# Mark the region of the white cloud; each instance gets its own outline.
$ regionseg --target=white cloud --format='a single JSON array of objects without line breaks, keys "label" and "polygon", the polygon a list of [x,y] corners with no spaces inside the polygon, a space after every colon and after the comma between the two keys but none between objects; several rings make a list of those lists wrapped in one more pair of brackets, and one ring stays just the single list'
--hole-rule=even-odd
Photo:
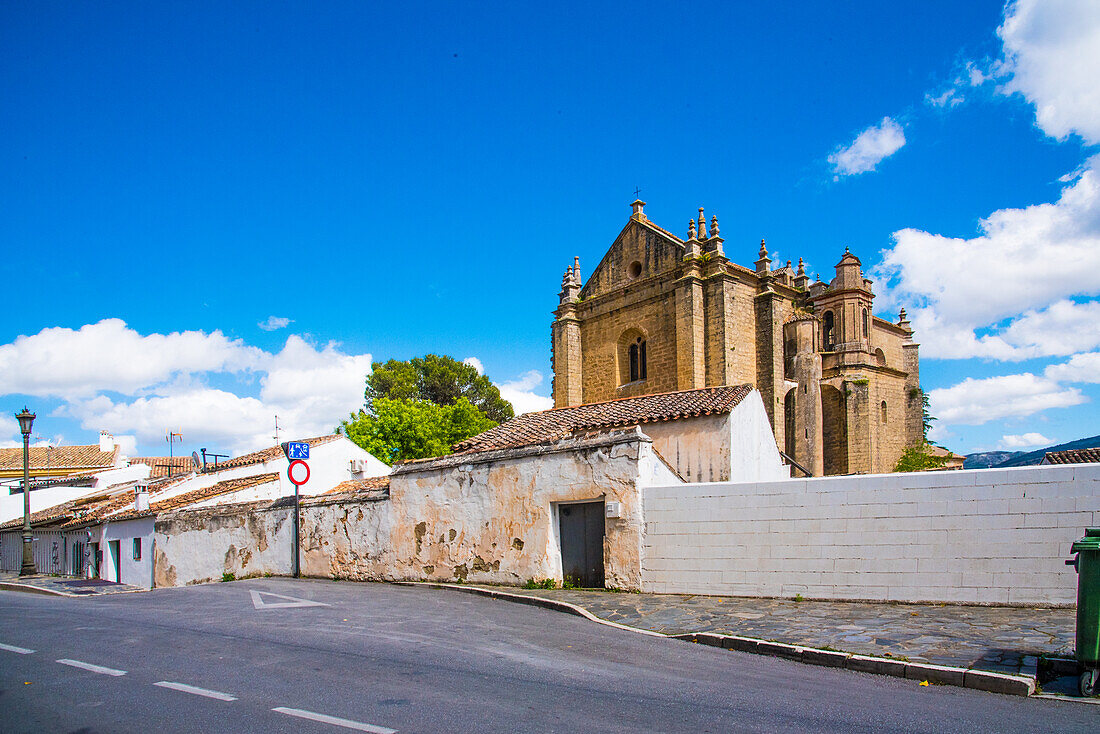
[{"label": "white cloud", "polygon": [[[274,354],[227,338],[217,331],[140,335],[115,318],[75,330],[55,327],[0,347],[0,383],[5,391],[45,396],[56,395],[66,400],[56,414],[77,418],[83,428],[93,431],[105,429],[124,439],[127,451],[136,451],[136,441],[147,447],[162,445],[167,430],[182,432],[187,440],[238,453],[273,444],[275,414],[283,435],[304,436],[327,434],[349,413],[362,406],[365,376],[370,372],[371,354],[345,354],[333,343],[317,348],[296,335],[289,335],[282,350]],[[206,378],[239,378],[259,374],[259,397],[239,395],[229,389],[216,389],[205,384]],[[6,419],[0,418],[0,441],[8,428]],[[122,399],[104,393],[122,393]]]},{"label": "white cloud", "polygon": [[1048,135],[1061,140],[1075,133],[1091,144],[1100,143],[1100,5],[1094,0],[1018,0],[1007,6],[1004,21],[998,32],[1004,47],[1004,61],[998,71],[1008,79],[1003,86],[1003,92],[1021,94],[1036,107],[1036,124]]},{"label": "white cloud", "polygon": [[905,145],[906,141],[902,127],[890,117],[884,117],[879,125],[869,127],[859,134],[850,146],[838,150],[827,158],[837,178],[873,170],[879,162],[891,155]]},{"label": "white cloud", "polygon": [[0,413],[0,448],[13,448],[22,446],[22,440],[17,420],[4,413]]},{"label": "white cloud", "polygon": [[66,399],[87,398],[101,391],[112,391],[129,394],[149,386],[164,382],[179,374],[201,372],[242,371],[260,368],[265,354],[261,349],[246,346],[241,340],[227,338],[219,330],[208,334],[201,331],[190,331],[142,336],[119,319],[106,319],[75,330],[63,327],[47,328],[32,336],[19,336],[13,343],[0,345],[0,383],[6,393],[18,393],[43,397],[54,396]]},{"label": "white cloud", "polygon": [[925,102],[933,107],[944,108],[951,108],[957,106],[963,102],[964,98],[956,87],[953,86],[948,88],[939,95],[934,95],[928,92],[925,96]]},{"label": "white cloud", "polygon": [[1046,367],[1043,375],[1051,380],[1074,383],[1100,383],[1100,351],[1074,355],[1068,362]]},{"label": "white cloud", "polygon": [[531,370],[521,375],[518,379],[497,385],[502,397],[511,403],[517,415],[549,409],[553,407],[553,399],[536,394],[533,390],[543,382],[543,376],[538,370]]},{"label": "white cloud", "polygon": [[[982,357],[1008,359],[1063,355],[1073,350],[1091,348],[1097,338],[1097,326],[1086,322],[1097,312],[1095,303],[1077,304],[1066,300],[1074,296],[1093,296],[1100,290],[1100,155],[1091,159],[1078,178],[1063,189],[1058,202],[996,211],[979,223],[980,235],[971,239],[953,238],[909,228],[893,233],[894,246],[886,249],[874,275],[888,287],[881,300],[884,306],[910,305],[924,356],[946,358]],[[1060,328],[1072,324],[1083,328],[1072,335],[1040,334],[1041,327],[1057,324]],[[979,337],[976,330],[988,331]]]},{"label": "white cloud", "polygon": [[1048,378],[1027,373],[980,379],[968,378],[949,388],[936,389],[929,391],[931,413],[946,424],[980,425],[998,419],[1028,416],[1050,408],[1069,407],[1087,402],[1087,398],[1076,388],[1066,387]]},{"label": "white cloud", "polygon": [[134,435],[116,435],[114,438],[117,445],[119,446],[120,452],[123,456],[132,457],[137,455],[137,437]]},{"label": "white cloud", "polygon": [[476,357],[471,357],[464,358],[463,363],[464,364],[471,366],[476,370],[479,375],[484,375],[484,368],[482,362]]},{"label": "white cloud", "polygon": [[1032,432],[1019,435],[1003,435],[1001,443],[1002,448],[1011,450],[1051,445],[1055,442],[1039,433]]},{"label": "white cloud", "polygon": [[273,331],[287,327],[294,320],[284,317],[279,317],[272,315],[266,321],[260,322],[257,324],[260,329],[267,331]]},{"label": "white cloud", "polygon": [[273,444],[274,411],[255,398],[239,396],[228,391],[206,388],[195,388],[162,396],[141,397],[131,402],[114,402],[106,396],[70,403],[67,409],[68,414],[80,420],[82,427],[92,430],[103,429],[118,434],[132,432],[145,444],[151,446],[160,445],[167,452],[165,437],[169,430],[180,433],[188,443],[204,443],[212,449],[229,446],[235,453]]}]

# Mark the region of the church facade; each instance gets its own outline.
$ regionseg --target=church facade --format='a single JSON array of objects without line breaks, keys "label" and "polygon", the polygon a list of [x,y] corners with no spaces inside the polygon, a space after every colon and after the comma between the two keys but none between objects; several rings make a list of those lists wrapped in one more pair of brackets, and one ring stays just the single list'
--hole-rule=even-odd
[{"label": "church facade", "polygon": [[635,201],[630,219],[586,282],[582,282],[578,259],[565,272],[552,327],[553,393],[555,408],[643,395],[748,383],[760,390],[779,448],[814,476],[891,471],[905,448],[923,440],[918,348],[903,309],[896,324],[873,315],[872,281],[863,277],[860,260],[846,249],[830,282],[810,282],[802,263],[774,268],[763,240],[753,269],[733,263],[725,255],[716,216],[707,224],[702,208],[690,222],[685,240],[647,220],[643,201]]}]

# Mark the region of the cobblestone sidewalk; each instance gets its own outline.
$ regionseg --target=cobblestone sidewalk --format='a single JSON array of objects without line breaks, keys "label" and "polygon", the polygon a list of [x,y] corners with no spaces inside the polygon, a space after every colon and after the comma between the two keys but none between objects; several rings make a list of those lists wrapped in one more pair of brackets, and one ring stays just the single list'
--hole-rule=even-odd
[{"label": "cobblestone sidewalk", "polygon": [[35,575],[22,577],[16,572],[0,572],[0,589],[38,591],[74,596],[86,596],[144,591],[142,587],[116,583],[99,579],[80,579],[72,577],[41,575]]},{"label": "cobblestone sidewalk", "polygon": [[685,595],[632,594],[584,590],[530,590],[508,587],[483,587],[567,602],[583,607],[601,619],[668,634],[707,632],[730,634],[867,655],[901,657],[913,661],[999,672],[1034,674],[1038,655],[1073,655],[1076,611],[1069,609],[804,601]]}]

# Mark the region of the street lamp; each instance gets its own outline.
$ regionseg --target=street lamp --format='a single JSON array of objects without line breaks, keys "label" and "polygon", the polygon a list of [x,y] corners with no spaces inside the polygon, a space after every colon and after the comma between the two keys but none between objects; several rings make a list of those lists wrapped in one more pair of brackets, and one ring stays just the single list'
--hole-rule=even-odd
[{"label": "street lamp", "polygon": [[24,518],[22,537],[22,563],[19,576],[36,575],[36,568],[33,557],[31,525],[30,523],[29,480],[29,440],[31,433],[32,425],[36,415],[24,407],[23,411],[15,415],[23,437],[23,484]]}]

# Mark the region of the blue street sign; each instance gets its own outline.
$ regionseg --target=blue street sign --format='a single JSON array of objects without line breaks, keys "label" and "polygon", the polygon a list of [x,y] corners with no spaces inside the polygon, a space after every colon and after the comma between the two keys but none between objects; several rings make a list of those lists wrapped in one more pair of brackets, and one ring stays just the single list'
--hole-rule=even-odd
[{"label": "blue street sign", "polygon": [[287,447],[287,458],[292,461],[297,460],[309,460],[309,444],[306,442],[288,442]]}]

